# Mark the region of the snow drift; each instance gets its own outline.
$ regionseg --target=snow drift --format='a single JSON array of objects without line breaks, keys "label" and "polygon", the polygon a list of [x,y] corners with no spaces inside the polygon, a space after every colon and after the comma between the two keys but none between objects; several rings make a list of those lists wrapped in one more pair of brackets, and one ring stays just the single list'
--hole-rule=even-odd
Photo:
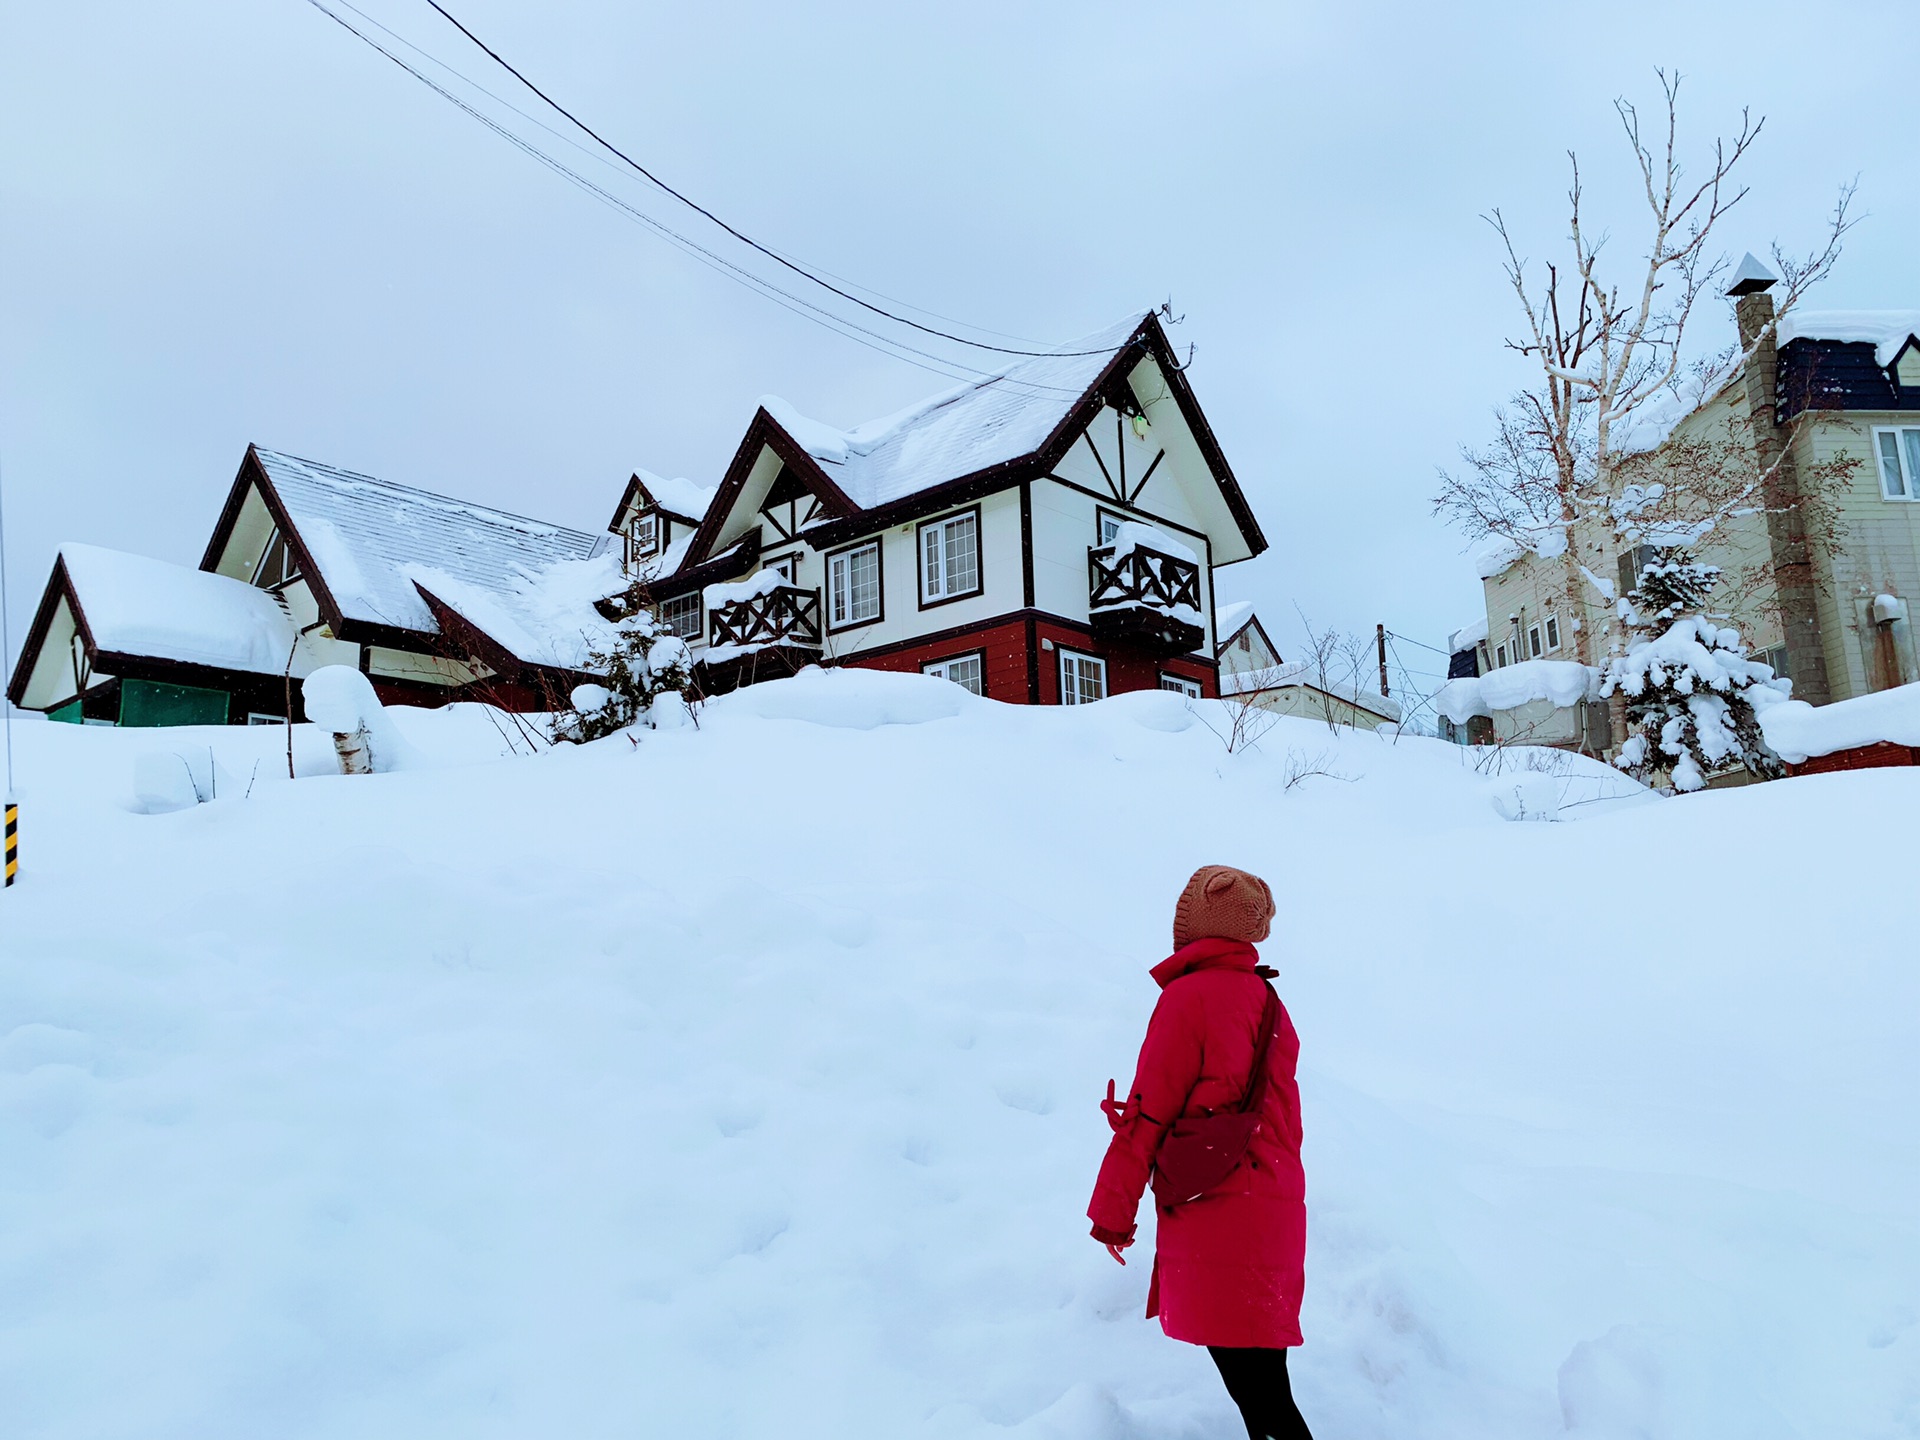
[{"label": "snow drift", "polygon": [[1659,801],[1597,764],[1510,747],[1497,760],[1549,796],[1562,824],[1506,824],[1465,751],[1283,718],[1254,751],[1226,754],[1212,707],[1153,692],[1062,711],[999,707],[931,679],[846,672],[756,687],[707,708],[696,727],[535,754],[507,719],[471,706],[391,715],[429,768],[337,776],[327,736],[299,726],[289,782],[281,729],[179,731],[182,753],[212,748],[245,786],[172,814],[135,814],[130,776],[154,732],[21,726],[26,871],[0,910],[0,1432],[10,1437],[798,1437],[802,1440],[1204,1440],[1236,1425],[1207,1358],[1141,1319],[1148,1267],[1117,1268],[1087,1236],[1083,1210],[1108,1129],[1096,1105],[1108,1077],[1130,1074],[1179,885],[1197,864],[1226,859],[1268,877],[1286,918],[1264,949],[1300,1029],[1311,1235],[1298,1393],[1319,1434],[1350,1437],[1911,1437],[1920,1400],[1920,1245],[1912,1221],[1916,901],[1861,867],[1910,849],[1920,772],[1864,771]]}]

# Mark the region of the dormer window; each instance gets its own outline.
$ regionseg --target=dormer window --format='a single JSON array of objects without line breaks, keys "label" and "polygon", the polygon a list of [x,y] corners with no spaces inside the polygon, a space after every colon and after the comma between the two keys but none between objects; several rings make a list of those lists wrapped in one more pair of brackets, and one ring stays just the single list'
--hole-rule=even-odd
[{"label": "dormer window", "polygon": [[276,590],[300,577],[297,559],[281,530],[276,526],[270,536],[256,569],[251,583],[265,589]]},{"label": "dormer window", "polygon": [[654,556],[659,552],[659,518],[657,513],[649,511],[635,515],[629,523],[626,542],[627,558],[629,564]]}]

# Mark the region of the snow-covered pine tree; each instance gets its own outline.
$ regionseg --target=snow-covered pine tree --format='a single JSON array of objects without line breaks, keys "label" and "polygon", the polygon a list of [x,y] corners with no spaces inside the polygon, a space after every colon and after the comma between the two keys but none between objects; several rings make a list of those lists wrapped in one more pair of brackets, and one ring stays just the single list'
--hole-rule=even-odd
[{"label": "snow-covered pine tree", "polygon": [[691,653],[683,640],[660,627],[644,585],[636,582],[628,590],[604,603],[612,621],[615,636],[604,650],[596,648],[589,652],[590,666],[604,678],[597,684],[577,686],[571,697],[571,709],[555,716],[555,738],[585,741],[601,738],[642,722],[659,725],[669,713],[676,724],[685,719],[695,698]]},{"label": "snow-covered pine tree", "polygon": [[1614,763],[1645,783],[1665,774],[1677,791],[1702,789],[1710,772],[1736,762],[1758,778],[1774,778],[1784,772],[1781,760],[1766,744],[1758,723],[1758,711],[1787,697],[1789,682],[1776,679],[1770,666],[1749,660],[1738,630],[1720,626],[1703,613],[1706,597],[1720,580],[1720,568],[1700,563],[1686,546],[1661,547],[1642,569],[1636,587],[1620,601],[1619,614],[1630,635],[1627,651],[1609,661],[1601,692],[1625,696],[1628,738]]}]

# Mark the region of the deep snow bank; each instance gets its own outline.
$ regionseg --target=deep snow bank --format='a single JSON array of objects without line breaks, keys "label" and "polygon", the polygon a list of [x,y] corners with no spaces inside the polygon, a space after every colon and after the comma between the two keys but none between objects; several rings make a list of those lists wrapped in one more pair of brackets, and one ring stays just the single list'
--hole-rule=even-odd
[{"label": "deep snow bank", "polygon": [[[1133,695],[1080,710],[1016,711],[918,677],[838,675],[759,687],[708,709],[701,728],[506,759],[514,734],[480,712],[398,717],[434,770],[267,782],[281,731],[173,732],[258,783],[172,815],[131,811],[132,759],[156,734],[23,725],[27,872],[0,908],[0,1429],[17,1437],[1044,1437],[1089,1440],[1234,1434],[1208,1360],[1140,1319],[1147,1266],[1115,1267],[1086,1236],[1082,1210],[1107,1130],[1094,1102],[1131,1065],[1178,886],[1196,864],[1228,859],[1269,877],[1285,913],[1267,952],[1301,1031],[1312,1236],[1298,1391],[1325,1436],[1913,1436],[1920,1421],[1920,1248],[1912,1222],[1916,907],[1907,884],[1875,882],[1872,857],[1909,851],[1920,773],[1848,773],[1661,802],[1580,761],[1559,778],[1561,824],[1508,825],[1459,750],[1282,720],[1252,753],[1230,755],[1177,695]],[[326,737],[298,732],[299,768],[329,768]]]}]

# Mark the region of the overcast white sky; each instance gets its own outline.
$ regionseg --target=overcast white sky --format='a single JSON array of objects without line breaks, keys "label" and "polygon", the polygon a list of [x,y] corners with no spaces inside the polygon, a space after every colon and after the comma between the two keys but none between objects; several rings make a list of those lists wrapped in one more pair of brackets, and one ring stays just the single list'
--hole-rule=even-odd
[{"label": "overcast white sky", "polygon": [[[1701,147],[1748,104],[1769,118],[1724,248],[1813,245],[1839,182],[1858,173],[1864,220],[1816,307],[1917,306],[1912,4],[1317,4],[674,4],[449,0],[449,7],[617,142],[754,234],[814,264],[971,324],[1061,342],[1171,296],[1198,355],[1191,379],[1273,545],[1264,557],[1221,573],[1222,597],[1257,599],[1285,649],[1298,633],[1293,612],[1368,632],[1375,621],[1432,643],[1479,611],[1479,587],[1459,540],[1428,514],[1435,467],[1487,433],[1490,409],[1524,374],[1501,347],[1514,315],[1482,211],[1499,204],[1543,256],[1564,232],[1565,149],[1577,146],[1622,251],[1641,236],[1610,100],[1657,101],[1656,64],[1686,72],[1685,122]],[[59,542],[84,539],[194,564],[248,441],[585,528],[602,527],[633,467],[716,480],[764,392],[847,426],[950,384],[846,341],[722,279],[515,152],[297,0],[3,0],[0,20],[0,411],[16,646]],[[477,76],[485,64],[420,0],[356,0],[364,10]],[[622,192],[664,215],[671,209],[635,183]],[[1731,328],[1716,308],[1702,346]]]}]

